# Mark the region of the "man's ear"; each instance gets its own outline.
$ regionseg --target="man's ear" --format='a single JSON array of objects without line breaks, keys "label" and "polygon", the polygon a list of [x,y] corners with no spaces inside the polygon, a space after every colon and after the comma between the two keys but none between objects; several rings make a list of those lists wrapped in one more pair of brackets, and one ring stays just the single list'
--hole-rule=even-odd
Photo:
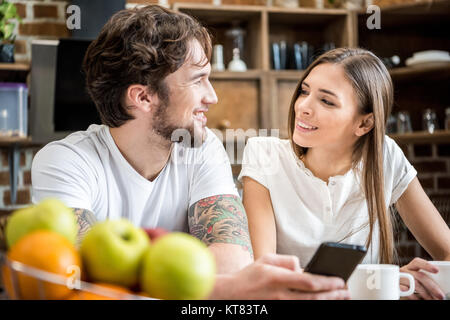
[{"label": "man's ear", "polygon": [[133,84],[128,87],[126,93],[126,105],[131,105],[143,112],[148,112],[152,110],[153,106],[159,103],[157,94],[150,93],[147,86],[138,84]]},{"label": "man's ear", "polygon": [[361,121],[355,133],[358,136],[362,136],[369,132],[369,131],[373,129],[374,125],[374,118],[373,113],[369,113],[369,114],[363,116],[360,121]]}]

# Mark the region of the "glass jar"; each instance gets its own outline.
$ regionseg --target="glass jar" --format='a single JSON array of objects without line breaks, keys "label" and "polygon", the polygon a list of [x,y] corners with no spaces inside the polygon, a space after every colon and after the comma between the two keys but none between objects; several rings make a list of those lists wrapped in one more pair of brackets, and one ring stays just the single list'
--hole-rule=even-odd
[{"label": "glass jar", "polygon": [[405,111],[400,111],[397,116],[397,133],[403,134],[406,133],[412,132],[412,128],[411,121],[410,117],[409,112]]},{"label": "glass jar", "polygon": [[445,130],[450,130],[450,107],[447,107],[445,113],[446,113],[445,126]]},{"label": "glass jar", "polygon": [[424,130],[430,133],[434,133],[435,131],[439,129],[437,120],[437,116],[435,111],[431,109],[426,109],[423,113],[423,130]]}]

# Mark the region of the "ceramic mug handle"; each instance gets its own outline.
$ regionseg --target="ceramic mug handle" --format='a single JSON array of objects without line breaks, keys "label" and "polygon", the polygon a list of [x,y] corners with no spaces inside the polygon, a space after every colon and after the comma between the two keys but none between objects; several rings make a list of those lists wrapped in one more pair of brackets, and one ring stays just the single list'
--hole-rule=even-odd
[{"label": "ceramic mug handle", "polygon": [[409,296],[413,294],[415,289],[415,282],[414,278],[411,274],[407,273],[400,272],[399,275],[400,278],[407,278],[409,282],[409,290],[405,291],[401,291],[400,289],[400,297],[402,297]]}]

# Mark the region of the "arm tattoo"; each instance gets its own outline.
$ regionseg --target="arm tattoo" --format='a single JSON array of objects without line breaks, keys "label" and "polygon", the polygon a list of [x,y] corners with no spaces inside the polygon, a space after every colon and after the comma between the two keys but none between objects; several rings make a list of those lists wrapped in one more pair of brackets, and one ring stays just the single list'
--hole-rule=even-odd
[{"label": "arm tattoo", "polygon": [[96,218],[92,212],[88,210],[80,208],[73,208],[77,221],[79,228],[77,236],[77,245],[79,246],[83,237],[94,223],[97,221]]},{"label": "arm tattoo", "polygon": [[228,243],[240,245],[245,250],[253,257],[253,253],[249,233],[247,217],[241,201],[239,197],[232,195],[219,195],[206,198],[199,201],[190,207],[188,214],[188,218],[190,233],[208,245],[215,243]]}]

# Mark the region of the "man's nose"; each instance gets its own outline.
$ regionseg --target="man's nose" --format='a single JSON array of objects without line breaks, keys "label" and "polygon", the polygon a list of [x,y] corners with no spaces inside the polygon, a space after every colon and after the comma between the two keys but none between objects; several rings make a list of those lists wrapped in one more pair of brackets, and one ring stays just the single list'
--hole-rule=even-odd
[{"label": "man's nose", "polygon": [[208,81],[206,93],[204,97],[203,102],[206,104],[217,104],[218,100],[218,98],[214,89],[212,86],[212,85],[208,79]]}]

